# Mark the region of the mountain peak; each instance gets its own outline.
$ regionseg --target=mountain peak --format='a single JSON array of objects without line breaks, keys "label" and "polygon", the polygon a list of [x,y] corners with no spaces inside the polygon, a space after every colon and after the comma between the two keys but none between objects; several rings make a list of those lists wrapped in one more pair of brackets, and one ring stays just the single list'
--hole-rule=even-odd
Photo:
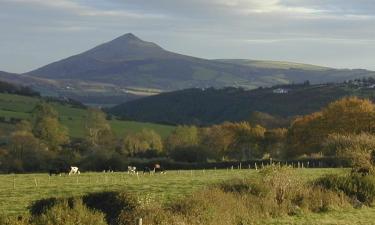
[{"label": "mountain peak", "polygon": [[132,40],[141,40],[141,39],[137,37],[137,36],[132,33],[127,33],[123,35],[117,38],[117,39]]},{"label": "mountain peak", "polygon": [[114,39],[106,43],[100,45],[82,54],[90,58],[102,61],[118,61],[140,59],[156,57],[162,57],[168,55],[165,50],[156,44],[152,42],[143,41],[132,33],[127,33]]}]

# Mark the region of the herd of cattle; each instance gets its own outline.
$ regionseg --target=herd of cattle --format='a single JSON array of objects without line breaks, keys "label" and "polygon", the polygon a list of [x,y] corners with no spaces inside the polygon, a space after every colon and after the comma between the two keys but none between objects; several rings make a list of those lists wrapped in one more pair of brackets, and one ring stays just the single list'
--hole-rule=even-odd
[{"label": "herd of cattle", "polygon": [[[75,166],[70,166],[70,168],[59,168],[51,169],[49,170],[49,174],[50,176],[55,175],[59,175],[66,174],[71,175],[80,174],[79,168]],[[161,164],[156,164],[152,167],[144,167],[142,171],[144,175],[145,174],[151,174],[156,173],[165,174],[166,172],[166,170],[159,165]],[[128,171],[127,169],[128,174],[137,175],[138,175],[140,171],[134,166],[128,166]],[[104,172],[114,172],[113,170],[109,169],[107,170],[102,171]]]}]

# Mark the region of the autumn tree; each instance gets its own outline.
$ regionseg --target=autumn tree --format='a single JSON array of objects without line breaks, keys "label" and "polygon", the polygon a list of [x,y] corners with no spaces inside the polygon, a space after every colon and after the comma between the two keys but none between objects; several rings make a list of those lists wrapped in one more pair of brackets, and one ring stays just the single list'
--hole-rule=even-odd
[{"label": "autumn tree", "polygon": [[10,145],[9,146],[11,154],[18,159],[23,160],[25,159],[25,152],[29,150],[34,150],[39,147],[39,140],[35,137],[31,131],[32,130],[31,125],[28,121],[22,121],[16,125],[16,129],[15,131],[11,133],[9,141],[10,141]]},{"label": "autumn tree", "polygon": [[165,142],[166,147],[168,151],[172,151],[177,148],[180,148],[194,146],[198,145],[199,141],[199,131],[197,127],[195,126],[177,126],[177,127],[167,138]]},{"label": "autumn tree", "polygon": [[374,166],[374,162],[373,157],[375,153],[375,136],[367,133],[362,133],[360,134],[330,134],[325,141],[323,145],[325,151],[328,155],[332,155],[337,156],[346,160],[355,170],[359,170],[362,168],[373,171]]},{"label": "autumn tree", "polygon": [[208,150],[215,158],[225,160],[225,159],[229,154],[231,145],[233,144],[234,140],[235,134],[232,123],[227,122],[219,125],[214,125],[210,127],[204,128],[201,131],[201,143],[202,147]]},{"label": "autumn tree", "polygon": [[100,110],[95,108],[91,108],[89,109],[88,109],[85,121],[86,139],[90,144],[94,146],[103,145],[108,145],[106,146],[113,144],[114,138],[111,128],[107,120],[106,119],[106,114]]},{"label": "autumn tree", "polygon": [[275,129],[267,130],[264,135],[264,142],[263,144],[265,152],[269,153],[273,158],[282,158],[285,151],[286,138],[287,134],[287,129],[283,128],[277,128]]},{"label": "autumn tree", "polygon": [[50,150],[59,150],[60,146],[69,142],[68,129],[59,122],[58,113],[51,105],[43,102],[36,105],[32,112],[32,131],[35,137],[39,139],[48,146]]},{"label": "autumn tree", "polygon": [[290,123],[291,122],[287,119],[277,116],[270,115],[270,114],[256,111],[254,113],[253,111],[247,121],[251,124],[254,124],[259,125],[268,129],[271,129],[283,127],[287,127]]},{"label": "autumn tree", "polygon": [[266,129],[259,125],[253,126],[246,122],[242,122],[240,123],[235,123],[232,128],[234,131],[234,140],[231,146],[232,150],[230,154],[236,158],[242,160],[257,158],[263,155],[262,154],[260,145],[264,137],[264,132],[265,134]]},{"label": "autumn tree", "polygon": [[37,171],[46,168],[48,162],[47,158],[51,155],[47,149],[46,145],[33,135],[31,123],[27,121],[22,121],[17,124],[14,132],[12,132],[9,138],[9,145],[8,147],[11,158],[8,160],[12,169],[20,172],[23,171]]},{"label": "autumn tree", "polygon": [[321,152],[323,141],[327,138],[329,134],[359,134],[363,132],[375,133],[375,106],[371,101],[357,98],[358,97],[347,97],[331,103],[321,111],[295,119],[292,124],[288,132],[288,156],[296,156],[306,154]]},{"label": "autumn tree", "polygon": [[152,130],[147,129],[143,129],[142,131],[135,133],[129,134],[124,138],[123,143],[123,150],[126,154],[130,156],[134,156],[141,153],[145,153],[147,151],[154,151],[159,154],[163,151],[163,147],[162,140],[159,134]]},{"label": "autumn tree", "polygon": [[356,97],[347,97],[332,103],[322,110],[322,114],[325,123],[323,128],[331,133],[349,134],[351,133],[358,134],[364,132],[375,133],[375,106],[370,100],[366,99],[360,99]]},{"label": "autumn tree", "polygon": [[287,138],[287,147],[285,152],[287,157],[292,157],[301,155],[306,154],[315,153],[321,151],[321,144],[324,139],[327,135],[327,130],[321,129],[324,128],[324,121],[321,112],[317,112],[312,114],[301,117],[296,118],[292,123],[288,131]]}]

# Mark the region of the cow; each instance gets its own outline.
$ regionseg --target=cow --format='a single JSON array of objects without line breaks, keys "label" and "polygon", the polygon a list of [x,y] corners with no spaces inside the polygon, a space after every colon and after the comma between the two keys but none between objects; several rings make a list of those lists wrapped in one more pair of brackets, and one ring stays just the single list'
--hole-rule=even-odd
[{"label": "cow", "polygon": [[69,175],[80,174],[79,168],[74,166],[71,166],[70,169]]},{"label": "cow", "polygon": [[150,169],[152,168],[146,166],[145,168],[144,166],[143,173],[143,174],[148,173],[150,174],[155,171]]},{"label": "cow", "polygon": [[153,173],[157,173],[164,174],[166,173],[165,169],[164,169],[159,165],[161,164],[155,164],[152,170],[150,167],[144,167],[143,172],[144,173],[149,173],[149,174]]},{"label": "cow", "polygon": [[160,164],[155,164],[154,167],[154,173],[166,174],[164,173],[166,173],[165,169],[160,166]]},{"label": "cow", "polygon": [[56,175],[57,177],[57,175],[61,176],[62,172],[63,173],[67,171],[60,169],[50,169],[49,172],[49,176]]},{"label": "cow", "polygon": [[134,166],[128,166],[128,174],[138,174],[137,168]]}]

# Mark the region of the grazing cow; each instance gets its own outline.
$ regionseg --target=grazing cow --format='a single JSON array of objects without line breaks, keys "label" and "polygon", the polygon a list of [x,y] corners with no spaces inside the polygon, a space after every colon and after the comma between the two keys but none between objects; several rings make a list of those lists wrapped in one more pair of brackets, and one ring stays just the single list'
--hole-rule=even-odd
[{"label": "grazing cow", "polygon": [[49,176],[56,175],[57,177],[57,175],[61,176],[62,173],[66,171],[59,169],[50,169],[49,172]]},{"label": "grazing cow", "polygon": [[165,169],[160,166],[160,164],[155,164],[154,167],[154,173],[166,174],[164,173],[166,173]]},{"label": "grazing cow", "polygon": [[79,168],[77,167],[71,166],[70,169],[69,175],[80,174]]},{"label": "grazing cow", "polygon": [[60,166],[50,167],[49,172],[49,176],[56,175],[57,177],[57,175],[61,176],[63,174],[67,174],[69,171],[68,167],[62,165],[58,165]]},{"label": "grazing cow", "polygon": [[137,169],[135,166],[128,166],[128,174],[138,174]]},{"label": "grazing cow", "polygon": [[143,172],[143,174],[148,173],[150,174],[155,171],[150,169],[152,168],[148,167],[144,167]]}]

